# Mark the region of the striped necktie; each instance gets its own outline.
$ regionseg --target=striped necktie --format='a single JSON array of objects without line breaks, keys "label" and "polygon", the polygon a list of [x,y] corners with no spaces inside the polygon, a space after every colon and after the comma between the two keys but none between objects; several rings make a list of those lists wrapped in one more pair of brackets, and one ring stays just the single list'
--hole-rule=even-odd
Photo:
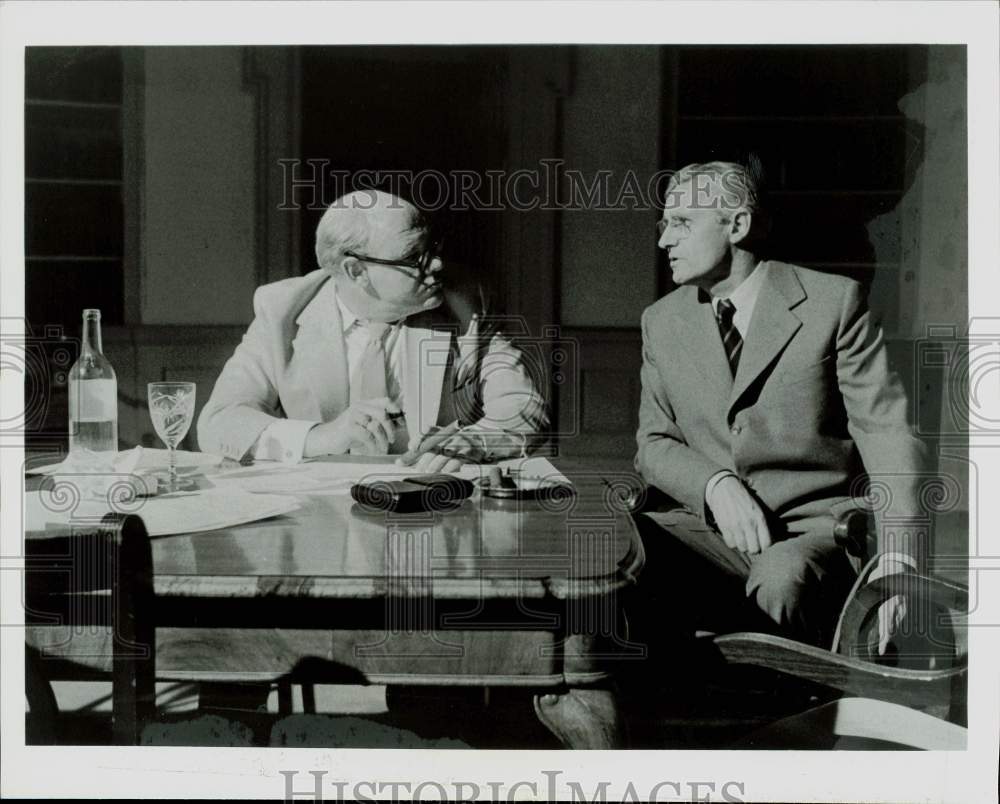
[{"label": "striped necktie", "polygon": [[718,304],[716,314],[717,322],[725,351],[733,376],[736,375],[743,343],[743,339],[733,321],[736,309],[733,303],[728,299],[721,299]]}]

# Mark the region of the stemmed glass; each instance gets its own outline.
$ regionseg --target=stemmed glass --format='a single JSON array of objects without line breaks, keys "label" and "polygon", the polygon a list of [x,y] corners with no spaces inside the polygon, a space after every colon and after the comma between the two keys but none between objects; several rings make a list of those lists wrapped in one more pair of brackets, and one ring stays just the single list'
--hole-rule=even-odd
[{"label": "stemmed glass", "polygon": [[177,490],[176,448],[186,435],[192,422],[195,403],[195,382],[153,382],[148,384],[148,399],[150,416],[157,434],[166,445],[169,451],[169,480],[171,493]]}]

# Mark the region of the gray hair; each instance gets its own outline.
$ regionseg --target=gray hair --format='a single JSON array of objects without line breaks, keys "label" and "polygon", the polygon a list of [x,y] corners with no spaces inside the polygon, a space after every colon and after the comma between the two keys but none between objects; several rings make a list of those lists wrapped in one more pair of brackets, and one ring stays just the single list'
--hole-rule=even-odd
[{"label": "gray hair", "polygon": [[727,217],[726,212],[744,208],[756,215],[765,212],[763,201],[762,183],[762,170],[760,160],[752,156],[747,165],[734,162],[717,161],[690,164],[682,168],[672,176],[667,188],[668,194],[677,187],[690,181],[695,182],[695,189],[699,187],[696,179],[700,176],[707,176],[721,184],[723,206],[719,213]]},{"label": "gray hair", "polygon": [[766,192],[762,162],[755,154],[751,154],[745,165],[735,162],[717,161],[690,164],[682,168],[671,177],[666,191],[668,205],[670,193],[680,185],[691,181],[696,191],[702,186],[698,183],[698,176],[707,176],[721,185],[721,206],[717,211],[720,221],[728,223],[732,213],[744,208],[752,214],[751,240],[758,243],[765,239],[770,229],[771,222],[766,203]]}]

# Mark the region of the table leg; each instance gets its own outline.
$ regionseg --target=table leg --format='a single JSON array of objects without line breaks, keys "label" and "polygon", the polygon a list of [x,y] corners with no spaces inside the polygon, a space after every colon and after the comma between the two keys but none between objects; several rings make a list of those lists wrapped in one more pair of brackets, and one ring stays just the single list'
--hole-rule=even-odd
[{"label": "table leg", "polygon": [[25,732],[27,744],[56,745],[57,721],[59,713],[57,702],[51,684],[44,675],[42,662],[39,652],[25,644],[25,655],[26,663],[25,676],[27,701],[30,711],[33,734]]},{"label": "table leg", "polygon": [[625,744],[625,726],[615,692],[607,688],[571,688],[560,693],[550,693],[534,696],[534,708],[540,720],[568,749],[605,749],[622,748]]}]

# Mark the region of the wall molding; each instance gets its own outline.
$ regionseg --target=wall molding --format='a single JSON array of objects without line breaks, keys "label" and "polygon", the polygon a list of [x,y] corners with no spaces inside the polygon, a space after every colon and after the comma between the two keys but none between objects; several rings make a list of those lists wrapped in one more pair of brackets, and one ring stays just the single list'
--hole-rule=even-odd
[{"label": "wall molding", "polygon": [[146,268],[144,255],[145,205],[145,65],[144,48],[122,48],[123,87],[122,110],[122,195],[124,235],[123,240],[123,320],[127,325],[141,322],[143,304],[142,297]]},{"label": "wall molding", "polygon": [[281,209],[284,198],[284,172],[279,160],[296,158],[300,155],[301,83],[300,57],[297,48],[248,46],[243,48],[243,86],[254,98],[256,127],[255,148],[255,280],[258,285],[301,274],[299,229],[302,217],[297,210]]}]

